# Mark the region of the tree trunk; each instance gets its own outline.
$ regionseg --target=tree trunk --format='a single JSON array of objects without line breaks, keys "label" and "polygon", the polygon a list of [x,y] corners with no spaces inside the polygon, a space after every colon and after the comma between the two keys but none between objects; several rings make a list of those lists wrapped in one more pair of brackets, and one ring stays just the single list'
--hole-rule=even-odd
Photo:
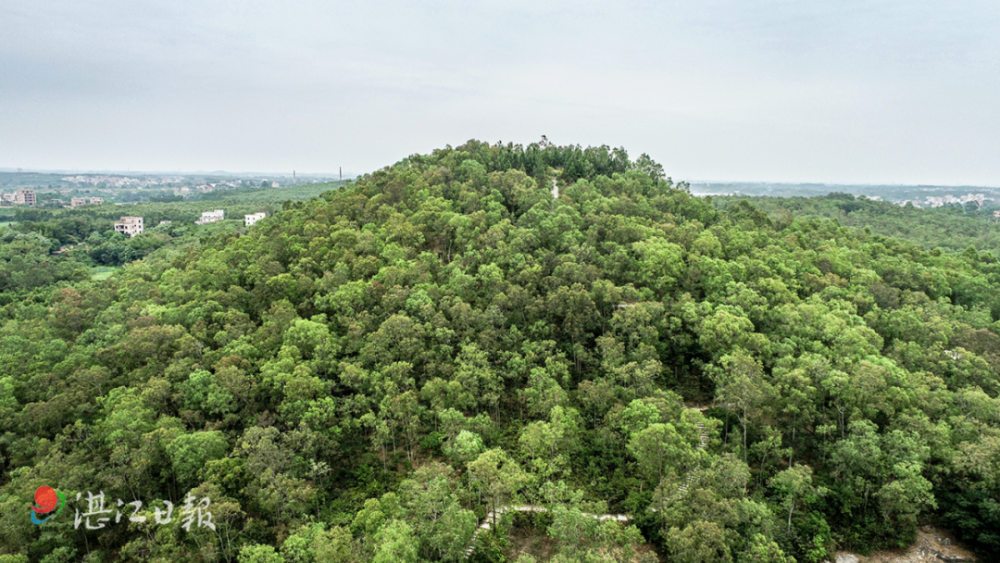
[{"label": "tree trunk", "polygon": [[790,447],[789,462],[789,468],[791,468],[793,459],[794,449],[794,443],[796,427],[794,425],[792,428],[792,435]]},{"label": "tree trunk", "polygon": [[748,462],[747,436],[747,418],[746,409],[744,408],[743,418],[742,422],[743,430],[743,436],[744,458],[744,463],[747,464]]},{"label": "tree trunk", "polygon": [[787,532],[790,534],[791,521],[794,508],[794,499],[790,504],[790,508],[787,527]]}]

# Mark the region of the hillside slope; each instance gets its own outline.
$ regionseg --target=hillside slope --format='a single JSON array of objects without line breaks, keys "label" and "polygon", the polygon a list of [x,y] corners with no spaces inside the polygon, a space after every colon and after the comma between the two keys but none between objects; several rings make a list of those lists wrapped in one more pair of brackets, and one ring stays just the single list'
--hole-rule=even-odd
[{"label": "hillside slope", "polygon": [[[536,521],[556,542],[556,561],[631,561],[646,540],[673,561],[820,561],[836,548],[866,550],[911,543],[922,520],[937,519],[985,553],[1000,554],[1000,406],[999,265],[990,253],[927,253],[914,245],[816,220],[778,224],[746,203],[720,211],[671,183],[647,156],[632,161],[622,149],[491,145],[472,142],[411,157],[312,201],[288,203],[275,217],[243,235],[220,234],[183,253],[156,251],[103,282],[61,282],[48,302],[7,304],[0,334],[0,549],[18,561],[460,561],[482,516],[515,502],[549,507]],[[74,530],[73,509],[86,512],[87,491],[126,501],[142,500],[147,522]],[[170,499],[179,513],[188,493],[210,499],[216,530],[155,523],[154,510]],[[39,527],[28,520],[31,490],[50,485],[71,500],[67,513]],[[472,558],[497,561],[504,544],[502,524],[482,539]],[[630,526],[586,517],[601,513],[629,514]],[[685,406],[712,404],[706,413]]]}]

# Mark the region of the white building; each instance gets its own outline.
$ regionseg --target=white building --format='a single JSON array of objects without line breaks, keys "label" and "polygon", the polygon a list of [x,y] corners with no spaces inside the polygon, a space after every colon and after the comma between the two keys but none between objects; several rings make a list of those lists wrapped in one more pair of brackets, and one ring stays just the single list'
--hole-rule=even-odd
[{"label": "white building", "polygon": [[200,220],[194,222],[199,225],[204,224],[212,223],[220,221],[224,219],[224,210],[218,209],[213,211],[207,212],[203,212]]},{"label": "white building", "polygon": [[120,222],[115,222],[114,227],[116,231],[133,237],[143,232],[143,217],[136,217],[122,216]]},{"label": "white building", "polygon": [[262,212],[257,213],[245,215],[245,226],[249,227],[253,225],[260,220],[266,217],[266,213]]}]

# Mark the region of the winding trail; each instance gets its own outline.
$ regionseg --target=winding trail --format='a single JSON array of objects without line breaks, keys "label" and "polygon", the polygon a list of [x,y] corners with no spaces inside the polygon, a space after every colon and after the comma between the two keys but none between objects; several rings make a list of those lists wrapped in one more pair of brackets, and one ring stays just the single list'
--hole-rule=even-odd
[{"label": "winding trail", "polygon": [[[503,507],[487,513],[483,521],[477,528],[470,543],[465,555],[466,560],[474,552],[480,533],[489,532],[494,522],[507,512],[548,512],[547,508],[543,506],[531,505],[515,505]],[[630,520],[629,515],[619,514],[592,514],[584,513],[585,516],[590,516],[602,521],[611,520],[626,523]],[[708,443],[707,431],[702,423],[698,421],[700,444],[698,449],[704,449]],[[686,492],[690,485],[693,475],[689,473],[683,483],[678,487],[677,495]],[[685,407],[690,410],[705,411],[708,407]],[[649,509],[655,513],[657,509]]]}]

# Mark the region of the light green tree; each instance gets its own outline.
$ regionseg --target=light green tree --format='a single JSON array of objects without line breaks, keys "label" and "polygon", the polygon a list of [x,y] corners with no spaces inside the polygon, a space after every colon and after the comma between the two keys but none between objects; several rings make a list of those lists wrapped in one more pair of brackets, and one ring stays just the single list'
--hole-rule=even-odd
[{"label": "light green tree", "polygon": [[799,464],[795,464],[794,466],[779,473],[770,480],[770,484],[782,498],[782,504],[788,509],[787,532],[791,532],[792,516],[797,505],[813,502],[818,497],[826,494],[826,489],[822,487],[814,487],[812,480],[813,472],[811,467]]},{"label": "light green tree", "polygon": [[522,471],[518,464],[501,449],[491,449],[479,455],[477,459],[468,464],[470,486],[486,504],[488,512],[494,515],[493,530],[496,531],[496,510],[500,507],[505,505],[518,494],[521,489],[529,480],[528,475]]},{"label": "light green tree", "polygon": [[393,519],[380,529],[376,538],[376,546],[374,555],[372,559],[372,563],[415,563],[419,560],[418,555],[417,542],[412,529],[407,523]]},{"label": "light green tree", "polygon": [[716,385],[716,396],[718,401],[736,413],[742,426],[743,452],[744,462],[748,462],[748,425],[750,420],[757,412],[772,393],[772,389],[762,376],[762,365],[745,350],[739,349],[721,359],[721,368],[713,372]]},{"label": "light green tree", "polygon": [[786,555],[777,543],[762,534],[756,534],[750,538],[749,543],[745,551],[739,555],[738,559],[739,563],[797,563],[793,557]]},{"label": "light green tree", "polygon": [[267,545],[254,544],[245,546],[241,548],[238,559],[238,563],[285,563],[284,557],[275,551],[274,547]]},{"label": "light green tree", "polygon": [[727,540],[725,529],[713,522],[697,521],[682,529],[672,528],[667,535],[667,542],[669,546],[672,559],[678,563],[731,563],[733,559]]}]

